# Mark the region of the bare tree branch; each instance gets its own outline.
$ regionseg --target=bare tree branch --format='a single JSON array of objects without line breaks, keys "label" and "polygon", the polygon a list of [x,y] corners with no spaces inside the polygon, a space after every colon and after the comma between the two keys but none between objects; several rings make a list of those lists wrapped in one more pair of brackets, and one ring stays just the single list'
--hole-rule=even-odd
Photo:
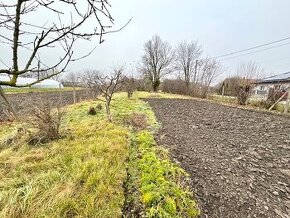
[{"label": "bare tree branch", "polygon": [[99,74],[97,77],[97,82],[98,80],[100,90],[103,94],[105,98],[105,103],[106,107],[107,117],[109,121],[112,121],[111,110],[110,112],[111,103],[113,96],[113,95],[121,89],[123,85],[124,80],[123,71],[123,67],[115,67],[112,74],[110,76],[106,76]]},{"label": "bare tree branch", "polygon": [[[106,0],[86,0],[82,1],[72,0],[61,0],[57,1],[51,0],[18,0],[11,3],[6,3],[0,2],[0,37],[4,43],[12,46],[12,63],[4,65],[6,68],[0,69],[0,73],[12,76],[9,81],[0,81],[0,85],[17,87],[17,80],[19,76],[24,76],[32,72],[45,73],[38,82],[55,76],[55,71],[50,75],[45,74],[56,68],[61,69],[57,71],[58,74],[63,72],[70,62],[77,61],[90,55],[94,49],[93,49],[86,54],[75,56],[74,47],[77,41],[82,40],[91,40],[95,37],[99,37],[99,43],[104,42],[103,35],[110,33],[116,32],[124,28],[131,20],[118,30],[110,30],[115,20],[110,13],[110,3]],[[52,64],[46,64],[41,57],[47,49],[58,49],[62,49],[62,53],[56,61]],[[28,22],[26,17],[33,16],[32,12],[34,13],[39,12],[48,14],[51,18],[43,23],[45,24],[39,24],[38,20]],[[27,60],[22,67],[19,61],[20,56],[22,57],[23,48],[30,52]],[[92,28],[83,28],[88,26]],[[26,84],[29,86],[35,84]]]},{"label": "bare tree branch", "polygon": [[191,42],[189,43],[185,41],[179,43],[177,47],[175,52],[176,56],[175,63],[177,70],[181,71],[183,74],[184,79],[186,88],[186,94],[189,95],[191,82],[197,83],[195,82],[197,81],[191,81],[194,77],[196,78],[197,71],[196,68],[196,63],[197,59],[201,56],[202,51],[201,47],[196,40],[196,42]]}]

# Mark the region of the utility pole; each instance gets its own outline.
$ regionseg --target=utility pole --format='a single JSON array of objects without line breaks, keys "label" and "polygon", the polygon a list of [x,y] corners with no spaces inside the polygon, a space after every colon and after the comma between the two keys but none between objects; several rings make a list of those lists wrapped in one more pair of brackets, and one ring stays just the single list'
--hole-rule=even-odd
[{"label": "utility pole", "polygon": [[195,62],[195,68],[193,81],[195,85],[196,83],[197,75],[198,61],[197,59]]}]

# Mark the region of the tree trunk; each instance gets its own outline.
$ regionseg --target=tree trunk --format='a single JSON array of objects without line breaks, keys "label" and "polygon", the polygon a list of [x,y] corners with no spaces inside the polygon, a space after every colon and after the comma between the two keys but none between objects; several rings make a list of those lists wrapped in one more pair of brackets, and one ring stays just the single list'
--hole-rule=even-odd
[{"label": "tree trunk", "polygon": [[154,81],[152,85],[153,91],[156,92],[158,91],[158,88],[160,84],[160,81]]},{"label": "tree trunk", "polygon": [[0,85],[0,95],[3,99],[9,110],[12,114],[14,118],[14,119],[19,120],[19,119],[16,112],[13,107],[10,103],[8,99],[7,99],[4,91]]},{"label": "tree trunk", "polygon": [[185,94],[189,96],[190,94],[190,82],[191,81],[187,80],[185,82],[185,91],[186,93]]},{"label": "tree trunk", "polygon": [[107,116],[107,119],[111,122],[112,122],[112,118],[110,108],[110,104],[111,100],[106,99],[106,104],[105,104]]},{"label": "tree trunk", "polygon": [[63,107],[63,102],[62,92],[61,88],[62,90],[61,85],[59,85],[59,89],[60,99],[60,107]]}]

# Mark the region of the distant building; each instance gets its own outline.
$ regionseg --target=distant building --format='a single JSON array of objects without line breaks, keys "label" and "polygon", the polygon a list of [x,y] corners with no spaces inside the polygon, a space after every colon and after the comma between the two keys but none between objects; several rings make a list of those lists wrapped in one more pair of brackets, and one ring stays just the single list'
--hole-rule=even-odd
[{"label": "distant building", "polygon": [[[40,82],[30,87],[35,88],[63,88],[63,85],[59,82],[55,80],[50,79],[46,79],[46,80]],[[32,78],[28,78],[18,77],[17,81],[17,85],[24,86],[28,84],[30,84],[36,81],[36,79]],[[0,81],[8,81],[11,79],[7,76],[0,76]],[[12,87],[6,86],[1,86],[4,88],[10,88]]]},{"label": "distant building", "polygon": [[290,87],[290,72],[286,72],[288,73],[285,73],[269,77],[265,78],[261,80],[256,81],[256,85],[253,91],[254,96],[260,98],[266,99],[271,91],[272,90],[280,91],[281,93],[288,92]]}]

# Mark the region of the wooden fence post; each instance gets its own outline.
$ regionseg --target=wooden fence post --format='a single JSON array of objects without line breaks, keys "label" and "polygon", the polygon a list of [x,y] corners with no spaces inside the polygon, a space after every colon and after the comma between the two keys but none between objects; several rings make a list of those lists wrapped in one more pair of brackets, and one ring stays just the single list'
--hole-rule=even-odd
[{"label": "wooden fence post", "polygon": [[284,112],[285,114],[288,113],[290,100],[289,95],[289,88],[286,93],[287,93],[287,98],[286,103],[284,107]]}]

